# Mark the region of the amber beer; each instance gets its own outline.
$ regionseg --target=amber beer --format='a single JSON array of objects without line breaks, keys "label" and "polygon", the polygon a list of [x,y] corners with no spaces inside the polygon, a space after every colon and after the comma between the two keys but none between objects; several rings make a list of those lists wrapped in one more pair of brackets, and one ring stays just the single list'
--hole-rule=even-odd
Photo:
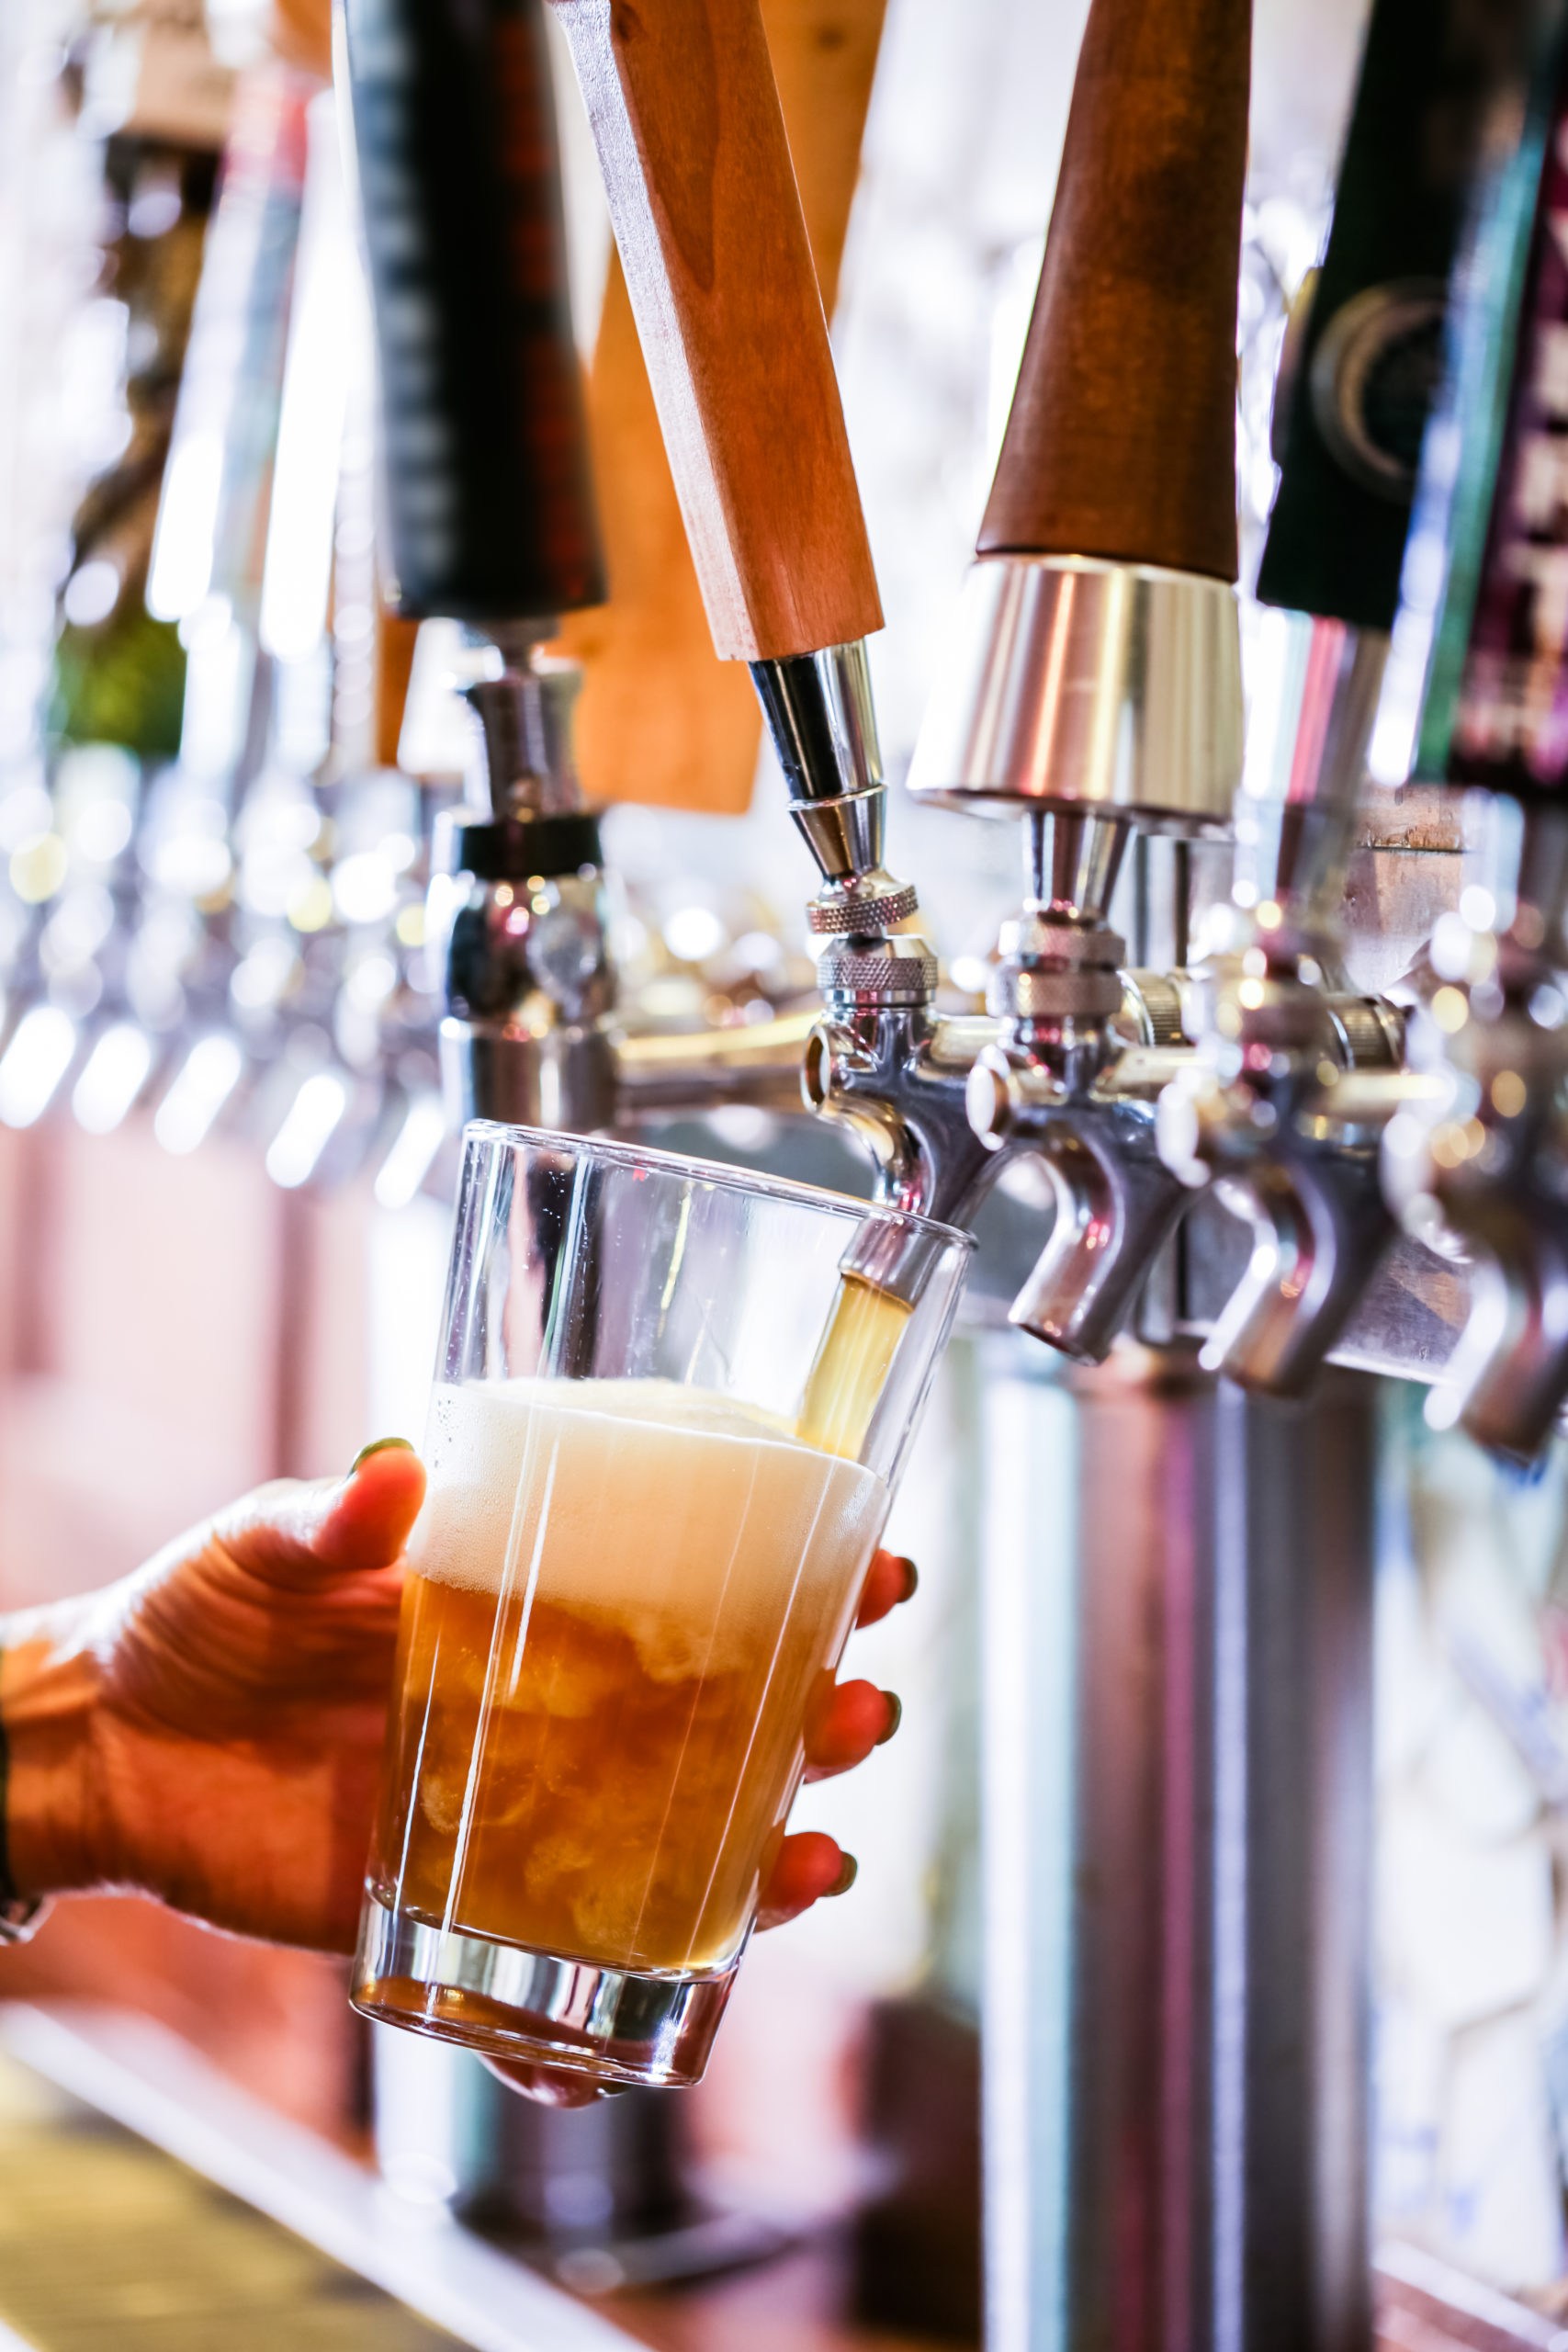
[{"label": "amber beer", "polygon": [[689,1973],[726,1967],[741,1946],[802,1769],[803,1730],[814,1687],[838,1658],[884,1513],[886,1489],[877,1475],[759,1409],[663,1380],[512,1380],[439,1386],[427,1451],[430,1489],[411,1544],[385,1802],[371,1870],[374,1891],[424,1924],[608,1969]]}]

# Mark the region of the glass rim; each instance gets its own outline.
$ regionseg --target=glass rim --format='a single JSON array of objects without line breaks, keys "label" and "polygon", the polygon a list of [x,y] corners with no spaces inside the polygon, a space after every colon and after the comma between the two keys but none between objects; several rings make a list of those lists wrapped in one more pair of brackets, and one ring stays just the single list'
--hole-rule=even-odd
[{"label": "glass rim", "polygon": [[582,1150],[624,1166],[647,1166],[660,1173],[689,1175],[708,1185],[795,1204],[860,1224],[874,1221],[886,1227],[934,1237],[972,1255],[976,1246],[974,1234],[922,1214],[858,1198],[832,1189],[718,1161],[614,1138],[483,1118],[465,1122],[461,1139],[502,1140]]}]

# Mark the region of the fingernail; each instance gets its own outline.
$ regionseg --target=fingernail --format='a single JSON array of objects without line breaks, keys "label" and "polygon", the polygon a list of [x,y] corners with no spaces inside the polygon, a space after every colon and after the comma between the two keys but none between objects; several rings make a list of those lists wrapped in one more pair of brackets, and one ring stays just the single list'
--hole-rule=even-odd
[{"label": "fingernail", "polygon": [[888,1720],[883,1732],[878,1736],[874,1744],[880,1746],[891,1740],[900,1726],[903,1712],[902,1702],[897,1694],[890,1691],[883,1691],[883,1695],[888,1709]]},{"label": "fingernail", "polygon": [[400,1436],[390,1436],[371,1442],[363,1447],[354,1459],[350,1473],[351,1477],[370,1456],[384,1451],[396,1448],[413,1452],[413,1448],[411,1442]]},{"label": "fingernail", "polygon": [[853,1855],[845,1852],[842,1856],[840,1870],[834,1881],[826,1891],[827,1896],[839,1896],[848,1893],[855,1883],[858,1873],[858,1861]]},{"label": "fingernail", "polygon": [[904,1597],[907,1600],[913,1598],[919,1585],[919,1572],[913,1560],[901,1556],[899,1562],[905,1573],[906,1584]]}]

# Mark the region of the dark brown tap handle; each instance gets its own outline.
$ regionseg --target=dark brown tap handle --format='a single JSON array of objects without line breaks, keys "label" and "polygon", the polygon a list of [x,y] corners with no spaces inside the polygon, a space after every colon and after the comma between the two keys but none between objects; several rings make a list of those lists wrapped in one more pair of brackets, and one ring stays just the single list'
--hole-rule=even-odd
[{"label": "dark brown tap handle", "polygon": [[572,332],[554,104],[543,0],[344,0],[344,58],[379,363],[390,599],[404,617],[437,615],[481,622],[547,618],[602,601],[604,590],[591,488],[581,365]]},{"label": "dark brown tap handle", "polygon": [[551,0],[570,42],[594,135],[623,266],[716,647],[723,658],[751,661],[782,657],[854,639],[881,626],[881,612],[823,312],[758,0]]},{"label": "dark brown tap handle", "polygon": [[977,545],[980,555],[1010,552],[1123,560],[1234,580],[1237,568],[1235,506],[1235,321],[1249,88],[1250,0],[1094,0],[1084,37],[1043,271],[1009,424]]}]

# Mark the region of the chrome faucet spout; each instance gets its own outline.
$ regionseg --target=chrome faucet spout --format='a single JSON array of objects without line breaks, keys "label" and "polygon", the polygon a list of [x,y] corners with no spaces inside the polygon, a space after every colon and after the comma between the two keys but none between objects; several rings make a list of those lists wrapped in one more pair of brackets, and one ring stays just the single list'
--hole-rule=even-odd
[{"label": "chrome faucet spout", "polygon": [[974,1019],[943,1021],[916,1004],[836,1011],[817,1025],[806,1047],[803,1088],[809,1107],[856,1134],[876,1163],[875,1196],[881,1203],[950,1224],[966,1223],[998,1171],[993,1156],[970,1127],[965,1109],[965,1083],[976,1055],[996,1035],[994,1024]]},{"label": "chrome faucet spout", "polygon": [[1222,1199],[1251,1227],[1255,1244],[1247,1274],[1212,1330],[1199,1358],[1204,1369],[1223,1372],[1239,1385],[1281,1396],[1300,1396],[1310,1387],[1325,1358],[1341,1336],[1395,1228],[1383,1202],[1376,1148],[1336,1143],[1304,1148],[1260,1163],[1243,1183],[1218,1182]]},{"label": "chrome faucet spout", "polygon": [[1264,616],[1271,711],[1255,729],[1235,804],[1235,869],[1230,905],[1215,912],[1191,978],[1195,1059],[1161,1101],[1159,1146],[1169,1168],[1195,1188],[1213,1181],[1218,1199],[1251,1231],[1247,1271],[1213,1324],[1201,1361],[1245,1385],[1288,1396],[1303,1393],[1339,1339],[1394,1229],[1381,1194],[1376,1138],[1404,1100],[1395,1085],[1374,1101],[1362,1087],[1362,1127],[1350,1123],[1334,1091],[1346,1075],[1394,1077],[1401,1056],[1399,1020],[1392,1006],[1346,991],[1340,972],[1343,880],[1387,652],[1386,639],[1338,621],[1284,612]]},{"label": "chrome faucet spout", "polygon": [[1484,1209],[1467,1221],[1466,1238],[1472,1246],[1472,1309],[1444,1385],[1430,1394],[1427,1419],[1439,1429],[1459,1422],[1476,1442],[1519,1461],[1531,1461],[1551,1435],[1568,1396],[1568,1203],[1535,1185],[1511,1195],[1500,1184]]},{"label": "chrome faucet spout", "polygon": [[1080,1363],[1100,1363],[1129,1320],[1150,1267],[1175,1231],[1190,1195],[1159,1159],[1147,1108],[1104,1103],[1068,1125],[1043,1149],[1041,1157],[1055,1192],[1056,1220],[1035,1267],[1010,1309],[1009,1320]]},{"label": "chrome faucet spout", "polygon": [[1443,918],[1434,933],[1421,1005],[1412,1026],[1412,1056],[1429,1077],[1430,1093],[1386,1135],[1382,1173],[1391,1202],[1413,1231],[1449,1237],[1472,1261],[1472,1311],[1443,1382],[1427,1398],[1427,1418],[1436,1427],[1461,1425],[1481,1442],[1520,1459],[1538,1453],[1568,1398],[1568,985],[1564,981],[1563,910],[1568,903],[1568,811],[1494,801],[1485,809],[1483,875],[1463,896],[1484,927],[1459,913]]}]

